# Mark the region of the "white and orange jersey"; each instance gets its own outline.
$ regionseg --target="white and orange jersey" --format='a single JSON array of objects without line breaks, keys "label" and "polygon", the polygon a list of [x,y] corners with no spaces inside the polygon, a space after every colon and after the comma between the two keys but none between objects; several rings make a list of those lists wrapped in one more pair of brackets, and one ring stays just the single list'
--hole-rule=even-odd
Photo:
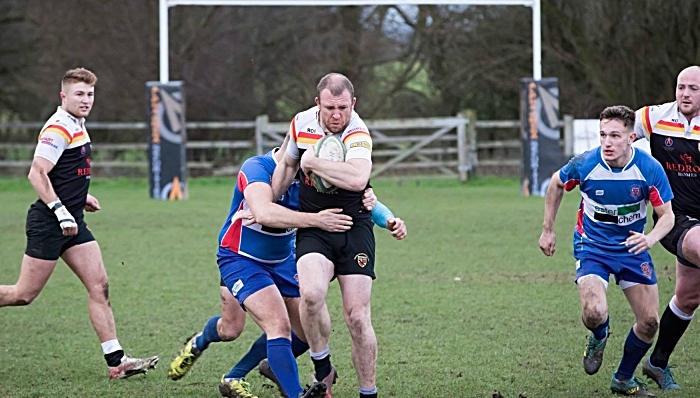
[{"label": "white and orange jersey", "polygon": [[678,107],[678,103],[676,101],[660,105],[646,106],[636,111],[635,133],[639,137],[648,138],[654,133],[660,134],[672,137],[686,138],[700,141],[700,116],[694,118],[689,122],[686,117],[679,112]]},{"label": "white and orange jersey", "polygon": [[82,146],[90,142],[90,138],[85,127],[83,118],[78,119],[64,110],[59,106],[57,111],[50,117],[41,130],[38,139],[38,144],[36,148],[34,156],[45,158],[50,161],[55,165],[65,150]]},{"label": "white and orange jersey", "polygon": [[647,106],[637,110],[634,130],[637,136],[648,139],[652,156],[661,163],[670,182],[675,197],[672,203],[674,213],[691,216],[696,218],[700,217],[700,203],[697,199],[697,195],[700,190],[700,115],[689,120],[679,112],[677,101],[659,105]]},{"label": "white and orange jersey", "polygon": [[[299,159],[302,151],[307,149],[310,145],[314,145],[318,140],[322,138],[325,134],[318,120],[318,114],[319,110],[317,106],[296,114],[290,125],[290,140],[287,149],[287,154],[294,159]],[[365,159],[371,162],[372,142],[370,134],[368,129],[364,122],[356,112],[352,110],[352,114],[348,125],[342,133],[336,135],[344,143],[346,150],[346,161],[352,159]]]},{"label": "white and orange jersey", "polygon": [[77,218],[82,215],[91,176],[91,145],[90,138],[84,125],[84,119],[78,119],[59,107],[56,112],[49,119],[41,130],[39,135],[34,157],[40,157],[48,160],[55,165],[48,174],[53,189],[66,208]]},{"label": "white and orange jersey", "polygon": [[[300,182],[300,211],[307,212],[317,212],[330,208],[341,208],[343,213],[354,218],[370,218],[370,213],[364,210],[362,204],[362,192],[355,192],[339,188],[331,194],[318,192],[311,182],[300,169],[297,175]],[[306,111],[297,114],[290,124],[290,138],[287,149],[287,154],[294,159],[299,159],[308,148],[326,135],[318,120],[319,107],[314,107]],[[334,135],[343,142],[346,149],[346,161],[353,159],[365,159],[371,162],[372,141],[367,127],[358,114],[353,111],[348,125],[342,133]]]}]

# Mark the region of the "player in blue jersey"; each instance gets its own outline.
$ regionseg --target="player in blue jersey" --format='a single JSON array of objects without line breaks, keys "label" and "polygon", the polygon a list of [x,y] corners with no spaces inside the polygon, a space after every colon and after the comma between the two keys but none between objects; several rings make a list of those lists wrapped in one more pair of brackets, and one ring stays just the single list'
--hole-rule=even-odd
[{"label": "player in blue jersey", "polygon": [[[308,349],[298,318],[299,293],[294,258],[294,241],[293,228],[300,226],[312,226],[332,232],[348,230],[352,224],[350,217],[339,213],[340,209],[331,209],[317,213],[302,213],[294,211],[298,209],[298,184],[293,184],[276,204],[272,202],[269,183],[277,160],[285,150],[288,137],[280,150],[248,159],[241,168],[233,197],[231,209],[220,235],[219,262],[223,285],[221,290],[222,304],[222,317],[212,317],[201,332],[192,337],[171,364],[168,375],[173,381],[182,378],[191,368],[196,360],[211,342],[233,340],[239,336],[245,324],[245,313],[241,307],[245,308],[265,332],[242,361],[223,377],[219,388],[222,395],[230,397],[253,397],[242,378],[263,359],[270,355],[271,361],[265,364],[268,371],[266,375],[275,381],[286,396],[295,397],[296,392],[284,384],[291,384],[289,374],[282,374],[286,381],[280,377],[280,365],[293,368],[297,385],[296,365],[291,354],[298,356]],[[262,299],[268,304],[272,301],[262,293],[266,290],[276,290],[277,314],[271,318],[285,324],[286,330],[274,332],[275,326],[265,327],[252,308]],[[393,227],[392,234],[398,238],[405,236],[405,224],[397,218],[383,221]],[[276,345],[284,345],[283,362],[272,354],[279,350]],[[325,393],[324,383],[316,383],[312,388],[318,390],[310,394]],[[368,207],[377,200],[370,191],[365,203]],[[243,220],[246,213],[254,217],[252,221]],[[285,312],[290,315],[286,319],[280,312]],[[234,303],[234,294],[240,305]],[[289,332],[290,327],[297,333]]]},{"label": "player in blue jersey", "polygon": [[[582,322],[592,332],[584,354],[583,362],[585,373],[594,374],[600,369],[609,333],[609,320],[606,296],[609,276],[614,275],[617,284],[622,288],[635,316],[635,323],[627,335],[622,359],[611,381],[611,390],[619,395],[652,396],[633,376],[635,369],[652,344],[659,325],[657,280],[648,250],[668,233],[674,225],[674,217],[671,205],[673,194],[662,166],[647,153],[633,148],[635,112],[624,106],[607,107],[600,115],[600,147],[575,157],[565,166],[553,174],[546,196],[543,229],[538,245],[546,256],[553,256],[555,249],[554,221],[565,190],[570,191],[578,185],[582,197],[573,239],[577,283],[583,311]],[[659,218],[650,234],[644,234],[648,202]]]}]

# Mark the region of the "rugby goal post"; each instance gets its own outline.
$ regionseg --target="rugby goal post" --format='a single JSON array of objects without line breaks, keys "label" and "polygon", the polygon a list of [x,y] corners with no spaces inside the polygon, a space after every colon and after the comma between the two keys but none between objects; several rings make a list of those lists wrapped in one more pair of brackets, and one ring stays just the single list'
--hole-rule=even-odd
[{"label": "rugby goal post", "polygon": [[[533,16],[532,31],[532,49],[533,81],[541,81],[541,0],[159,0],[159,60],[160,82],[149,82],[149,97],[154,99],[150,105],[149,116],[151,120],[152,139],[149,145],[149,162],[152,188],[152,196],[167,199],[187,197],[187,186],[185,181],[187,173],[184,147],[186,136],[184,128],[184,96],[180,86],[176,86],[169,102],[179,108],[182,128],[180,134],[170,134],[177,139],[175,146],[177,153],[175,157],[167,157],[167,159],[179,158],[171,168],[175,172],[165,175],[163,179],[159,175],[167,168],[161,165],[161,144],[155,140],[160,137],[159,129],[173,119],[165,120],[164,115],[168,112],[156,111],[167,105],[159,98],[173,88],[169,80],[169,8],[177,6],[329,6],[333,7],[344,6],[409,5],[515,5],[531,7]],[[156,179],[167,181],[173,180],[172,185],[158,188],[155,183]],[[169,187],[181,186],[184,194],[177,190],[174,196]],[[460,173],[467,172],[460,169]]]},{"label": "rugby goal post", "polygon": [[532,8],[533,22],[532,26],[533,80],[541,80],[541,0],[253,0],[159,0],[159,44],[160,66],[160,83],[169,83],[169,27],[168,8],[178,6],[320,6],[361,6],[384,5],[513,5],[528,6]]}]

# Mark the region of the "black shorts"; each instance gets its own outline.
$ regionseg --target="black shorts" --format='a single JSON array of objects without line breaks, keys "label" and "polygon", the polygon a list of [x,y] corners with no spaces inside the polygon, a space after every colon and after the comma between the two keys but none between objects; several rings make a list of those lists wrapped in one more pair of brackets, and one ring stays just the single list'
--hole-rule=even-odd
[{"label": "black shorts", "polygon": [[68,249],[77,245],[89,242],[96,240],[81,216],[75,221],[78,225],[78,233],[74,236],[64,236],[58,220],[55,216],[48,208],[42,209],[38,206],[44,206],[35,204],[30,205],[26,220],[26,230],[27,242],[25,254],[30,257],[45,260],[57,260]]},{"label": "black shorts", "polygon": [[346,232],[335,233],[327,232],[316,228],[298,229],[296,240],[296,257],[297,261],[306,254],[313,253],[318,253],[323,255],[334,264],[335,275],[352,275],[356,274],[367,275],[374,279],[376,278],[374,270],[375,258],[375,240],[373,232],[373,223],[370,218],[364,219],[355,218],[351,229]]},{"label": "black shorts", "polygon": [[[686,215],[677,214],[675,217],[675,223],[673,228],[660,242],[667,251],[676,256],[678,262],[683,265],[694,268],[700,268],[684,258],[682,248],[684,238],[689,230],[700,225],[700,220]],[[654,214],[654,221],[656,221],[656,217]]]}]

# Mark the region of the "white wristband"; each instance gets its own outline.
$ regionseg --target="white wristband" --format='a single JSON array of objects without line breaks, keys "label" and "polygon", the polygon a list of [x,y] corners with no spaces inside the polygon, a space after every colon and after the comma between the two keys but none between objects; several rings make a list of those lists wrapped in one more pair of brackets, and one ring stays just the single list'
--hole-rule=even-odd
[{"label": "white wristband", "polygon": [[46,204],[47,206],[50,210],[54,210],[55,206],[59,204],[63,205],[62,204],[60,200],[60,199],[57,200]]}]

